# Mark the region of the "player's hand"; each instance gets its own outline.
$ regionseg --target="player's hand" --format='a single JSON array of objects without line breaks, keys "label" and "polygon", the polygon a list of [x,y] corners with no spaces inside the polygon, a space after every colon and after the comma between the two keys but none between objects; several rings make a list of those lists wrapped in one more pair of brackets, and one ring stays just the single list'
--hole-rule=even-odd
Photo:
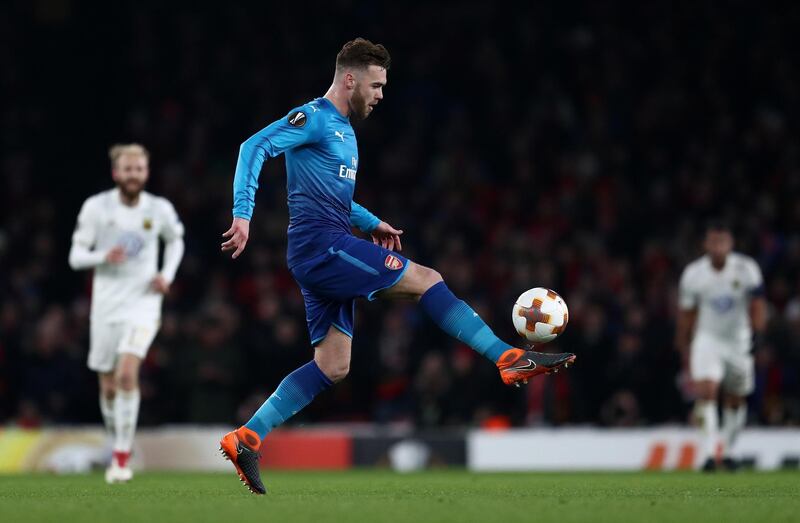
[{"label": "player's hand", "polygon": [[124,247],[120,246],[116,246],[107,252],[105,259],[107,263],[115,265],[123,263],[127,258]]},{"label": "player's hand", "polygon": [[399,252],[403,249],[402,248],[400,237],[403,234],[403,230],[398,230],[382,220],[375,229],[371,233],[372,239],[374,244],[379,245],[387,249]]},{"label": "player's hand", "polygon": [[236,259],[243,251],[249,238],[249,221],[243,218],[235,217],[229,230],[225,232],[222,236],[229,239],[220,245],[223,252],[234,250],[230,258]]},{"label": "player's hand", "polygon": [[150,285],[152,290],[165,295],[169,292],[170,285],[167,281],[161,274],[157,274],[152,280]]}]

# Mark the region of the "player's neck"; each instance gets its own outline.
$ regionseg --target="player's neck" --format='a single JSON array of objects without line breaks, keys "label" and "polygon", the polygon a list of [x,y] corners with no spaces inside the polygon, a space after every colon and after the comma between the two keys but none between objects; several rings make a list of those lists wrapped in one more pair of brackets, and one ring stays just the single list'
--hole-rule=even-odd
[{"label": "player's neck", "polygon": [[330,101],[341,115],[345,117],[349,117],[350,111],[349,104],[347,99],[340,90],[337,90],[335,86],[331,85],[327,92],[325,93],[324,98]]},{"label": "player's neck", "polygon": [[727,257],[719,258],[717,258],[711,257],[711,264],[713,268],[717,271],[722,271],[724,268],[726,264]]},{"label": "player's neck", "polygon": [[119,191],[119,198],[122,204],[129,207],[135,207],[138,203],[140,199],[140,193],[137,193],[133,196],[125,194],[123,191]]}]

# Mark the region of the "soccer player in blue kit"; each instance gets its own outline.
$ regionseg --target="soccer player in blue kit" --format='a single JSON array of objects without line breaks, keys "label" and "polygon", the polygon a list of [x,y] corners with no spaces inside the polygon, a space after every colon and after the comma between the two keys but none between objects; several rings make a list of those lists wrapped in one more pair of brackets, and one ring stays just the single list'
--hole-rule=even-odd
[{"label": "soccer player in blue kit", "polygon": [[[534,376],[571,365],[576,355],[569,353],[551,354],[516,348],[501,341],[467,304],[453,295],[437,271],[415,263],[400,255],[402,230],[397,230],[352,200],[359,160],[356,137],[349,120],[366,119],[382,99],[391,59],[385,47],[359,37],[345,44],[338,54],[333,82],[326,94],[290,111],[287,115],[253,135],[241,145],[234,181],[233,225],[222,236],[228,239],[220,247],[237,259],[247,244],[258,179],[264,160],[285,154],[289,215],[287,263],[304,296],[308,327],[314,352],[313,360],[290,373],[244,426],[223,436],[219,450],[234,464],[241,480],[255,493],[265,493],[258,466],[258,450],[265,435],[310,403],[316,395],[347,376],[351,355],[355,298],[414,299],[441,329],[465,343],[497,365],[504,383],[518,386]],[[352,235],[352,226],[372,236],[372,243]]]}]

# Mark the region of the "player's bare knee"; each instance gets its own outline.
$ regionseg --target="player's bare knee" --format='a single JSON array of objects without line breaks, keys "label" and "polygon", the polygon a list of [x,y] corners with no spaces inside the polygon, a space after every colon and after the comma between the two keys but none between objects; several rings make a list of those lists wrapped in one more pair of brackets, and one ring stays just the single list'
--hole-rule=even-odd
[{"label": "player's bare knee", "polygon": [[744,404],[744,398],[740,396],[730,395],[726,395],[725,400],[725,405],[730,408],[736,409],[740,407]]},{"label": "player's bare knee", "polygon": [[349,371],[349,363],[345,363],[334,367],[331,371],[331,375],[328,376],[331,381],[335,383],[342,381],[348,375]]},{"label": "player's bare knee", "polygon": [[117,373],[116,378],[116,382],[115,384],[117,389],[125,391],[132,391],[138,389],[138,377],[135,372],[127,370],[123,370]]},{"label": "player's bare knee", "polygon": [[718,391],[717,384],[713,382],[707,381],[701,381],[696,384],[695,388],[698,399],[702,401],[717,401]]},{"label": "player's bare knee", "polygon": [[318,365],[325,376],[334,383],[341,381],[349,374],[349,361],[326,361],[324,362],[318,362]]},{"label": "player's bare knee", "polygon": [[109,401],[113,400],[116,394],[115,377],[113,373],[103,373],[98,375],[99,379],[98,381],[100,394],[103,398]]},{"label": "player's bare knee", "polygon": [[442,275],[434,269],[425,266],[417,265],[420,282],[420,296],[429,289],[443,280]]},{"label": "player's bare knee", "polygon": [[432,286],[437,284],[443,281],[442,275],[437,271],[429,268],[428,271],[428,277],[427,281]]}]

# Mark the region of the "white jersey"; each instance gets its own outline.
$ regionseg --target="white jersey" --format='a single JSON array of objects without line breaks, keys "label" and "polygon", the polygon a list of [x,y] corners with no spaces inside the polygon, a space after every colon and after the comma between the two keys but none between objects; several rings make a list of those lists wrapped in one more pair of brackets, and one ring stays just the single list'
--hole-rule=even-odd
[{"label": "white jersey", "polygon": [[[166,246],[162,274],[168,282],[172,281],[183,253],[183,237],[184,229],[171,203],[164,198],[142,191],[135,207],[122,204],[119,189],[115,188],[89,197],[82,206],[72,240],[70,263],[76,269],[94,267],[91,315],[92,322],[143,321],[159,321],[163,295],[151,289],[150,284],[158,272],[158,248],[159,238],[164,239]],[[106,253],[117,245],[125,248],[126,260],[116,265],[105,262]]]},{"label": "white jersey", "polygon": [[735,252],[729,254],[722,270],[715,270],[708,255],[704,256],[691,263],[685,268],[680,281],[679,295],[680,307],[685,310],[698,309],[695,336],[711,336],[724,343],[736,344],[743,351],[749,351],[752,332],[749,314],[749,304],[752,297],[763,285],[763,278],[758,264],[751,257]]}]

